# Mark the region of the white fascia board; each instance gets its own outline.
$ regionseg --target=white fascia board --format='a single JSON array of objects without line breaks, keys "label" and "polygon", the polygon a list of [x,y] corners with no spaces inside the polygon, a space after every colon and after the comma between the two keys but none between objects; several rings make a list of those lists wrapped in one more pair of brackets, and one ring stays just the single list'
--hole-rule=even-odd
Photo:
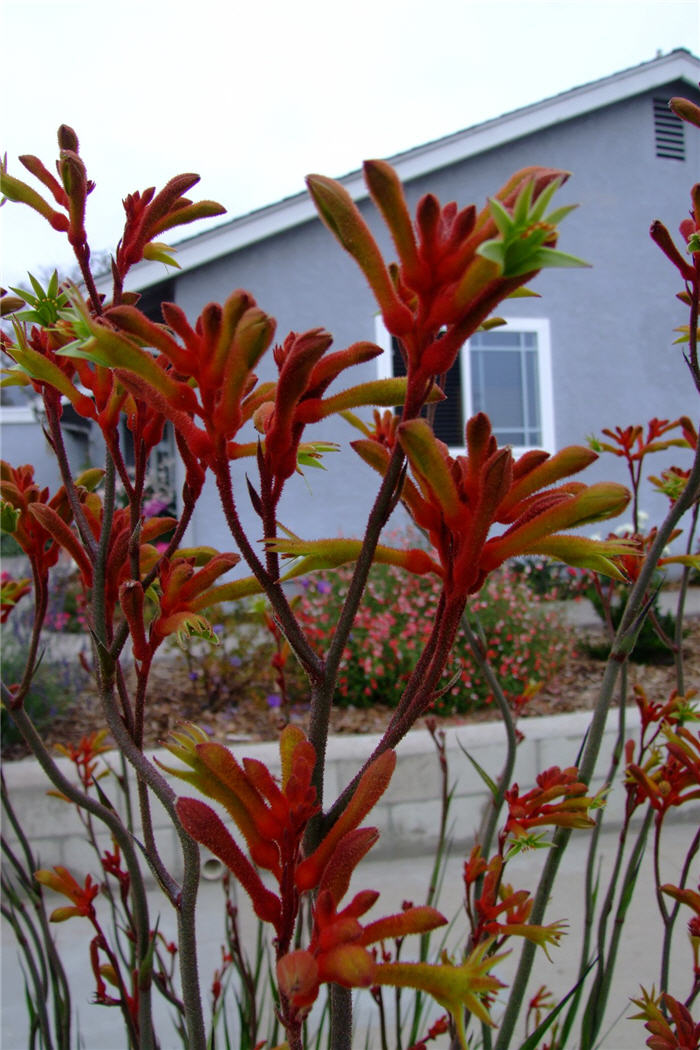
[{"label": "white fascia board", "polygon": [[41,410],[36,403],[16,406],[3,406],[0,412],[0,425],[23,424],[32,424],[37,425],[40,421],[40,414]]},{"label": "white fascia board", "polygon": [[[700,60],[688,52],[676,51],[665,56],[506,114],[443,138],[388,158],[403,181],[420,177],[534,132],[656,88],[675,80],[685,81],[694,86],[700,79]],[[176,244],[179,270],[154,262],[141,263],[130,272],[126,284],[128,290],[141,289],[172,277],[316,218],[316,210],[308,195],[304,192],[227,222],[209,231],[191,237]],[[356,201],[369,195],[361,172],[356,171],[338,179]],[[111,279],[107,276],[97,283],[100,290],[108,293]]]},{"label": "white fascia board", "polygon": [[459,132],[435,142],[418,147],[390,160],[403,180],[418,177],[548,127],[643,93],[675,80],[684,80],[695,86],[700,78],[700,60],[689,54],[673,53],[665,57],[574,89]]}]

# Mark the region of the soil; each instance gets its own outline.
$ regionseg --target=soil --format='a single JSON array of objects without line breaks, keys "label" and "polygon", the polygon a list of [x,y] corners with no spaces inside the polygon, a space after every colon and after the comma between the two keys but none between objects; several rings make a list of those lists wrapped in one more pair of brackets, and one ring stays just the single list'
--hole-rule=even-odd
[{"label": "soil", "polygon": [[[145,724],[145,744],[149,749],[160,746],[170,730],[183,720],[193,721],[209,731],[213,739],[228,742],[275,740],[283,722],[279,710],[249,699],[248,693],[230,699],[222,709],[214,710],[193,697],[193,689],[185,668],[180,671],[165,663],[153,672]],[[587,654],[586,644],[603,641],[600,630],[578,628],[574,651],[561,668],[527,704],[521,714],[522,718],[592,709],[596,700],[604,665],[602,661]],[[104,725],[96,699],[83,694],[80,701],[41,731],[48,746],[79,740],[81,736]],[[370,708],[334,708],[331,713],[331,734],[381,733],[391,717],[391,708],[375,706]],[[649,698],[664,700],[675,686],[674,664],[646,664],[630,662],[629,685],[642,684]],[[700,618],[690,618],[684,644],[686,693],[691,689],[700,690]],[[461,725],[498,719],[497,710],[487,707],[468,713],[438,719],[440,726]],[[3,750],[3,759],[21,758],[27,752],[20,746]],[[308,714],[294,707],[291,713],[292,720],[304,726]]]}]

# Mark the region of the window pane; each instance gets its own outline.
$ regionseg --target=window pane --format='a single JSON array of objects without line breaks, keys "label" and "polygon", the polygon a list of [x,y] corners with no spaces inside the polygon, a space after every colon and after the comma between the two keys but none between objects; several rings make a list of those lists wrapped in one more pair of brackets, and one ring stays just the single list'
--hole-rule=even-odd
[{"label": "window pane", "polygon": [[470,341],[470,364],[472,388],[472,407],[474,412],[483,411],[488,414],[499,442],[523,446],[540,444],[542,440],[539,395],[539,381],[536,332],[495,331],[476,334]]},{"label": "window pane", "polygon": [[[462,447],[465,441],[463,405],[460,360],[459,354],[453,365],[446,375],[443,390],[446,396],[445,400],[436,404],[434,408],[434,419],[433,428],[436,436],[450,447]],[[397,339],[392,336],[392,375],[397,376],[405,376],[406,370]],[[428,411],[426,406],[421,414],[426,415]],[[400,409],[396,408],[395,412],[400,415]]]}]

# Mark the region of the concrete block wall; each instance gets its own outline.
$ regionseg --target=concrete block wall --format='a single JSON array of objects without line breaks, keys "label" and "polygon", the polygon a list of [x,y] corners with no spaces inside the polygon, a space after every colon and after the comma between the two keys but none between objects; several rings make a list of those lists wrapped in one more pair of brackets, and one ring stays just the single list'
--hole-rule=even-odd
[{"label": "concrete block wall", "polygon": [[[436,843],[439,828],[442,784],[435,748],[427,730],[415,730],[399,745],[397,766],[389,788],[365,823],[378,827],[382,835],[372,857],[417,855],[430,850]],[[32,759],[6,764],[4,773],[20,827],[28,838],[42,866],[64,865],[77,873],[94,870],[95,864],[84,826],[73,806],[46,793],[50,787],[44,774]],[[446,728],[445,733],[450,786],[454,792],[450,816],[451,837],[457,847],[468,847],[491,797],[475,768],[463,752],[463,748],[493,780],[499,776],[505,757],[504,730],[499,722]],[[524,739],[518,747],[515,777],[523,792],[531,789],[539,772],[553,765],[564,767],[575,764],[591,717],[586,712],[522,720]],[[328,740],[325,802],[335,798],[361,767],[378,742],[379,736],[338,737]],[[152,812],[162,859],[177,877],[180,867],[180,853],[176,835],[161,804],[154,800]],[[279,769],[279,754],[275,743],[233,744],[237,757],[252,756],[266,763],[276,773]],[[599,788],[608,769],[617,732],[618,712],[611,712],[593,788]],[[620,825],[625,795],[619,784],[608,796],[606,826]],[[123,809],[117,785],[104,778],[100,784],[111,800]],[[95,821],[95,834],[102,848],[110,847],[110,835]],[[635,709],[626,714],[628,736],[634,732],[639,720]],[[17,836],[4,817],[4,833],[11,843]],[[71,778],[73,769],[65,758],[57,764]],[[175,762],[168,753],[160,753],[164,761]],[[216,863],[207,867],[213,876],[216,872]],[[105,756],[118,769],[115,756]],[[182,794],[191,793],[183,783]]]}]

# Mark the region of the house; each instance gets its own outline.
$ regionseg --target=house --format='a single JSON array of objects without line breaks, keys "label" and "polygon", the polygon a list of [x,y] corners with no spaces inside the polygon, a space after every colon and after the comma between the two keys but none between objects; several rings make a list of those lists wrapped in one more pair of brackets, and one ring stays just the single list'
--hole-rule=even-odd
[{"label": "house", "polygon": [[[673,233],[689,210],[689,192],[700,171],[700,136],[667,110],[668,98],[680,94],[699,102],[700,60],[681,48],[627,70],[571,90],[389,158],[403,180],[411,209],[427,190],[446,201],[483,206],[515,170],[534,163],[573,172],[556,201],[581,205],[563,222],[559,247],[590,262],[590,269],[545,270],[532,285],[541,297],[509,300],[500,311],[508,326],[475,336],[464,348],[451,380],[450,405],[439,424],[449,445],[459,447],[465,419],[480,407],[491,413],[501,441],[520,449],[539,445],[552,451],[613,426],[697,414],[697,397],[672,329],[687,321],[687,312],[675,297],[680,288],[678,274],[648,237],[650,221],[659,217]],[[153,310],[164,299],[176,301],[192,319],[211,300],[221,301],[236,287],[246,288],[278,322],[277,336],[322,325],[333,333],[337,349],[359,339],[376,340],[386,351],[381,358],[355,369],[354,382],[392,373],[397,361],[360,270],[319,221],[309,197],[301,193],[184,240],[177,247],[180,270],[173,273],[157,263],[143,263],[133,271],[131,287],[140,289]],[[305,537],[361,533],[377,479],[346,445],[356,432],[336,416],[313,429],[315,438],[342,441],[344,450],[328,455],[333,471],[312,471],[291,481],[280,508],[280,520]],[[231,548],[213,484],[206,487],[187,541]],[[340,180],[356,201],[383,249],[391,253],[390,241],[357,171]],[[248,507],[244,475],[253,465],[234,464],[243,519],[258,536],[259,524]],[[589,471],[587,480],[625,479],[619,460],[607,455]],[[657,517],[665,511],[666,500],[647,490],[642,507]],[[686,465],[688,452],[676,450],[654,463],[654,473],[673,462]],[[272,378],[271,362],[260,370],[260,379]]]}]

